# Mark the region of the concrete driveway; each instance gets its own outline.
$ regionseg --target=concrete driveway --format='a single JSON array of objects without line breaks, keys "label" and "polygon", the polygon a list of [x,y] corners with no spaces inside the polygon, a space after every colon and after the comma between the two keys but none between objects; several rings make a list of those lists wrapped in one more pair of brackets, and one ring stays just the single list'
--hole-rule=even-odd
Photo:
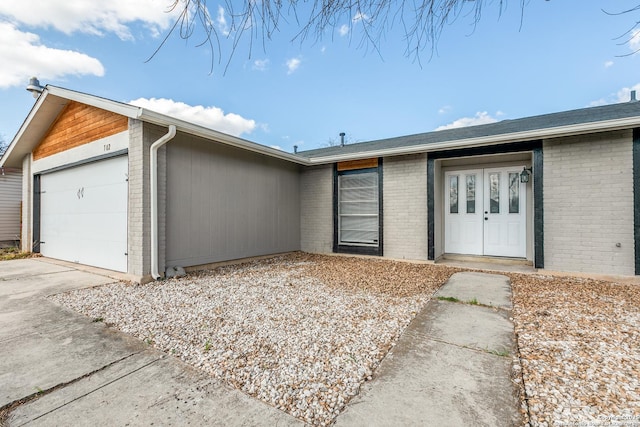
[{"label": "concrete driveway", "polygon": [[46,296],[68,290],[111,283],[114,279],[40,259],[0,261],[0,408],[0,413],[11,408],[6,424],[13,426],[28,425],[184,425],[302,425],[298,420],[220,383],[174,358],[151,348],[138,340],[108,328],[103,324],[74,313],[47,300]]}]

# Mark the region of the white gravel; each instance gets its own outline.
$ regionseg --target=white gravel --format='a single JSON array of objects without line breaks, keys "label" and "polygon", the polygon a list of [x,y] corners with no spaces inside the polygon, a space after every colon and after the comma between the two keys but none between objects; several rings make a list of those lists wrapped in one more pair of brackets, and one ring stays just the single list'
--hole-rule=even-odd
[{"label": "white gravel", "polygon": [[[56,295],[50,298],[95,320],[99,319],[195,366],[247,393],[313,425],[328,425],[368,379],[411,320],[428,300],[437,285],[423,286],[422,291],[401,297],[388,293],[328,286],[308,272],[319,267],[318,263],[298,256],[223,268],[211,272],[143,285],[118,283]],[[389,269],[394,263],[376,264],[377,268]]]}]

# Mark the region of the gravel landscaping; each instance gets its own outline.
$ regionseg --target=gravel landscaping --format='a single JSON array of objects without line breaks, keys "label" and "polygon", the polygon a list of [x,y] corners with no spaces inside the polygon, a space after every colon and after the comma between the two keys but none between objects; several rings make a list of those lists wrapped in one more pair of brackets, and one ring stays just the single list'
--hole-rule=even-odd
[{"label": "gravel landscaping", "polygon": [[54,295],[52,299],[94,319],[105,322],[193,365],[245,392],[313,425],[328,425],[358,391],[361,384],[371,378],[373,372],[411,320],[434,293],[456,269],[438,266],[356,258],[296,254],[190,275],[184,278],[139,285],[119,283]]},{"label": "gravel landscaping", "polygon": [[640,427],[640,285],[615,283],[568,277],[564,278],[511,274],[514,306],[513,314],[531,426],[615,426]]},{"label": "gravel landscaping", "polygon": [[[51,296],[52,300],[134,336],[205,371],[252,396],[289,413],[312,425],[329,425],[364,383],[371,379],[377,366],[396,342],[404,329],[434,293],[458,268],[352,257],[312,255],[299,253],[214,270],[144,285],[118,283]],[[585,279],[509,273],[513,290],[513,316],[519,353],[514,356],[514,381],[520,385],[523,416],[533,426],[640,426],[640,285],[614,283]]]}]

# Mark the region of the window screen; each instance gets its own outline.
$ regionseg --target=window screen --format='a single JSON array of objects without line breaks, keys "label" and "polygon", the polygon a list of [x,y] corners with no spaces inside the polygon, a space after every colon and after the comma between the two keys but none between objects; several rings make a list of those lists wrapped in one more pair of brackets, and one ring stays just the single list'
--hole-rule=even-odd
[{"label": "window screen", "polygon": [[340,244],[370,246],[378,246],[379,226],[378,172],[372,172],[338,175],[338,238]]}]

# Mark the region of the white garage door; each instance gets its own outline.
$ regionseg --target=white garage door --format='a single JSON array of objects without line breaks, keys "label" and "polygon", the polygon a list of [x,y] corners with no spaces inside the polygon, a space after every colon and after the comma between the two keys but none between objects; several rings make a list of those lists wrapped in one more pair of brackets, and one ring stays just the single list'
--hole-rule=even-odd
[{"label": "white garage door", "polygon": [[127,231],[128,159],[126,155],[46,174],[41,176],[41,204],[40,247],[41,253],[45,256],[123,272],[127,272]]}]

